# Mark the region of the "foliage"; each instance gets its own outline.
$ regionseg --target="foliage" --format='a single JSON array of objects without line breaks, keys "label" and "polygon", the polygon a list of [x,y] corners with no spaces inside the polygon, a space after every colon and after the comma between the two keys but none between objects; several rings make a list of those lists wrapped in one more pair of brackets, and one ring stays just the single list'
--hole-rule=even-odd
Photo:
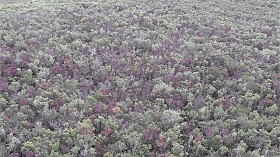
[{"label": "foliage", "polygon": [[94,157],[104,156],[139,157],[233,156],[279,156],[280,144],[279,120],[280,102],[280,84],[279,65],[280,57],[279,14],[279,2],[252,0],[240,2],[226,0],[218,1],[201,1],[169,0],[163,1],[143,0],[139,1],[127,0],[114,1],[110,0],[34,0],[29,3],[0,4],[0,156],[20,156],[73,157],[77,156]]}]

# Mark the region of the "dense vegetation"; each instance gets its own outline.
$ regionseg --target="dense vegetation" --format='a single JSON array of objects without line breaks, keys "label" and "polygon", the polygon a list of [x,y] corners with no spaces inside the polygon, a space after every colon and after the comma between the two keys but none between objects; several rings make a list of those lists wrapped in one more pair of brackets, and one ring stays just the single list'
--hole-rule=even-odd
[{"label": "dense vegetation", "polygon": [[0,5],[0,156],[25,157],[102,157],[199,157],[203,156],[216,157],[241,157],[280,156],[280,38],[279,33],[280,3],[276,1],[248,0],[244,1],[230,0],[101,0],[84,1],[71,0],[39,0],[31,2]]}]

